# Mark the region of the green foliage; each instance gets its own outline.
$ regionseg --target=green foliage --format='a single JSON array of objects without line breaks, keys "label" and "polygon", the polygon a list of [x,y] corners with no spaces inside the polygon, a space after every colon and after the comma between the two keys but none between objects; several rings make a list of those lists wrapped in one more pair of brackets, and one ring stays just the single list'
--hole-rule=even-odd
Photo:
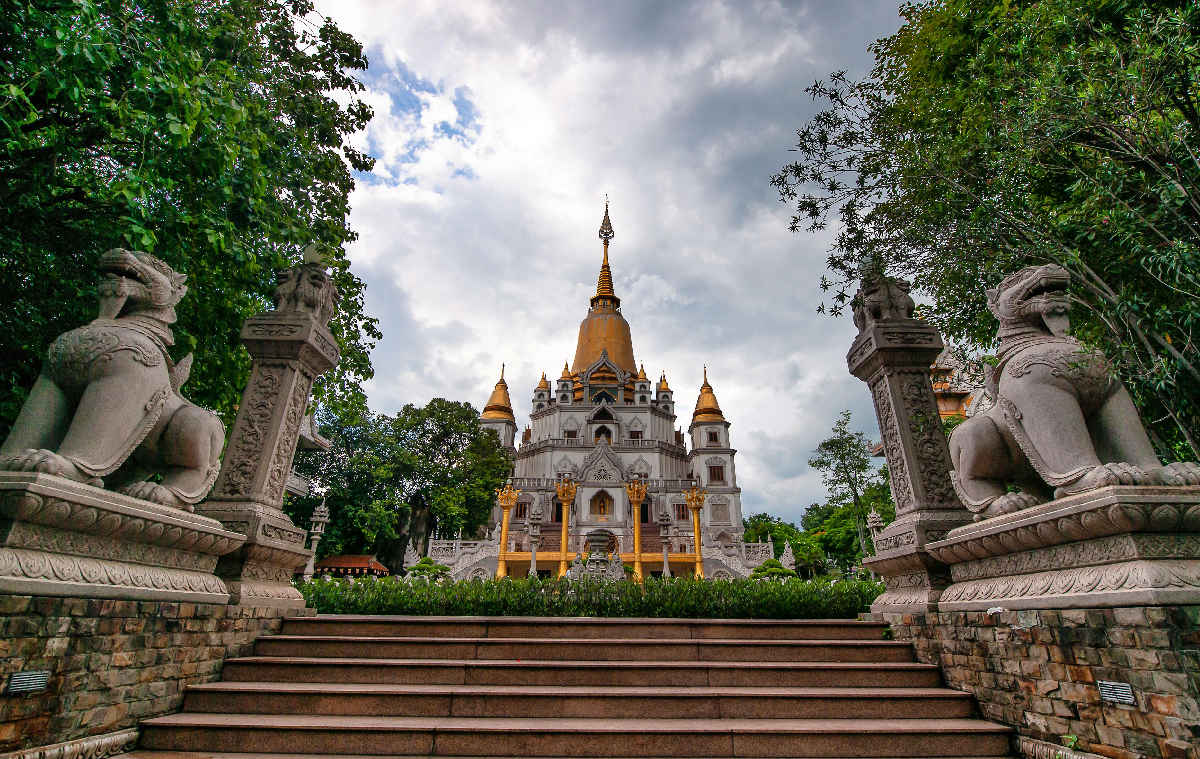
[{"label": "green foliage", "polygon": [[769,539],[772,543],[775,557],[781,556],[787,544],[791,545],[795,559],[796,568],[801,576],[814,577],[824,572],[826,567],[826,556],[820,544],[809,534],[798,529],[795,525],[761,512],[743,519],[744,534],[743,539],[747,542],[764,542]]},{"label": "green foliage", "polygon": [[5,436],[36,376],[53,338],[96,318],[96,262],[102,251],[119,246],[150,251],[187,276],[189,292],[178,308],[175,358],[196,353],[187,395],[232,421],[249,369],[249,358],[237,339],[244,318],[268,307],[276,269],[298,263],[301,250],[314,241],[325,251],[342,298],[331,328],[343,349],[339,367],[318,381],[314,397],[327,407],[348,414],[366,408],[359,383],[373,374],[368,352],[380,335],[374,320],[363,313],[363,283],[350,273],[343,246],[356,237],[346,224],[354,171],[369,171],[373,160],[345,144],[348,136],[364,128],[372,111],[354,96],[362,87],[351,74],[368,66],[359,43],[327,19],[315,18],[310,0],[34,0],[4,4],[0,17],[0,229],[6,252],[0,260],[0,288],[8,303],[0,318],[0,438]]},{"label": "green foliage", "polygon": [[479,428],[479,413],[469,404],[434,398],[424,408],[409,404],[394,416],[369,413],[353,423],[322,409],[318,414],[318,425],[332,443],[328,452],[298,452],[294,468],[317,486],[312,496],[287,502],[285,509],[298,524],[306,524],[313,510],[323,499],[330,511],[330,521],[319,547],[320,555],[373,554],[394,574],[401,574],[404,552],[412,540],[422,552],[426,540],[437,530],[447,535],[460,531],[470,535],[486,522],[495,503],[495,490],[503,485],[511,468],[511,458],[494,431]]},{"label": "green foliage", "polygon": [[418,562],[408,569],[405,577],[409,579],[420,579],[429,582],[434,582],[443,580],[449,578],[449,567],[435,562],[427,556],[421,558]]},{"label": "green foliage", "polygon": [[741,580],[696,581],[684,578],[663,579],[650,577],[641,585],[628,581],[608,582],[591,579],[514,579],[411,584],[397,578],[365,579],[354,582],[318,579],[298,586],[309,605],[323,614],[483,615],[565,617],[807,619],[852,618],[866,609],[883,590],[882,582],[785,579],[782,583]]},{"label": "green foliage", "polygon": [[839,73],[807,91],[830,106],[798,131],[797,160],[771,179],[784,200],[795,205],[792,229],[823,230],[832,214],[841,225],[828,261],[831,277],[822,280],[833,314],[843,310],[860,275],[887,272],[907,277],[935,302],[921,311],[949,336],[977,349],[993,345],[996,323],[986,309],[984,289],[1024,265],[1051,262],[1064,266],[1072,276],[1074,335],[1105,350],[1131,390],[1163,458],[1200,457],[1200,176],[1197,97],[1200,93],[1200,4],[1131,0],[928,0],[903,7],[904,27],[873,47],[877,66],[869,79],[855,83]]},{"label": "green foliage", "polygon": [[750,575],[750,579],[755,580],[769,579],[773,580],[785,578],[794,578],[798,576],[796,572],[784,567],[778,559],[770,559],[765,561],[754,569]]}]

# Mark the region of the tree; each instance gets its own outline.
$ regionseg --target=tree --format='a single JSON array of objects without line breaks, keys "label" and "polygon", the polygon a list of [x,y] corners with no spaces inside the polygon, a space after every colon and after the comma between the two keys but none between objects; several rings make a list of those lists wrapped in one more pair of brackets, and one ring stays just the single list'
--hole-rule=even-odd
[{"label": "tree", "polygon": [[321,493],[290,503],[287,509],[297,523],[305,524],[323,498],[330,511],[330,522],[320,548],[323,555],[342,553],[372,553],[394,574],[402,573],[403,557],[411,542],[421,554],[435,532],[472,534],[488,521],[495,502],[495,491],[504,484],[513,462],[494,431],[480,428],[478,412],[469,404],[434,398],[424,407],[406,405],[395,417],[370,413],[358,422],[346,422],[330,412],[322,412],[317,419],[332,443],[329,452],[308,452],[297,454],[296,470],[311,479]]},{"label": "tree", "polygon": [[762,580],[785,580],[791,578],[797,577],[797,573],[783,566],[779,560],[775,559],[768,559],[752,570],[749,579]]},{"label": "tree", "polygon": [[865,535],[867,511],[863,496],[868,488],[880,484],[880,473],[873,468],[870,459],[871,444],[861,432],[850,432],[848,427],[852,413],[848,410],[841,413],[840,418],[833,426],[831,436],[820,443],[808,463],[822,472],[822,480],[829,493],[828,505],[840,510],[853,519],[861,556],[869,555]]},{"label": "tree", "polygon": [[348,414],[366,409],[359,382],[373,375],[368,352],[380,335],[374,320],[363,313],[363,283],[349,272],[344,246],[356,237],[346,224],[354,171],[369,171],[373,160],[345,143],[347,137],[366,126],[372,111],[354,96],[363,87],[351,74],[368,66],[359,43],[328,19],[315,18],[310,0],[36,0],[4,4],[0,17],[0,229],[6,248],[0,263],[0,289],[9,301],[0,318],[0,437],[5,436],[36,376],[51,340],[96,317],[95,264],[100,253],[116,246],[153,252],[188,277],[189,291],[177,310],[175,359],[196,353],[188,395],[232,421],[251,363],[238,338],[244,318],[269,306],[276,270],[298,262],[303,247],[316,242],[326,255],[342,297],[331,328],[343,351],[338,368],[318,381],[313,396],[327,408]]},{"label": "tree", "polygon": [[873,45],[876,66],[870,78],[855,82],[838,73],[807,91],[830,106],[798,131],[797,159],[772,178],[782,200],[795,205],[791,229],[823,230],[833,215],[840,225],[821,286],[832,293],[827,310],[841,312],[862,275],[897,274],[912,279],[916,290],[934,299],[922,312],[950,336],[985,351],[993,345],[996,323],[985,307],[984,287],[1027,264],[1053,262],[1067,268],[1072,280],[1074,334],[1114,358],[1164,459],[1200,456],[1200,165],[1197,155],[1200,5],[1135,0],[930,0],[903,7],[905,23],[897,33]]}]

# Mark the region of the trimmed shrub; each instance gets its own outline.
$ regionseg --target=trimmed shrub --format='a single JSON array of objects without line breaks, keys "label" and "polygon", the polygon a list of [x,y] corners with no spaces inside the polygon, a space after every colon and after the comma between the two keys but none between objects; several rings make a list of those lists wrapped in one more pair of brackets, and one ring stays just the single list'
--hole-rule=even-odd
[{"label": "trimmed shrub", "polygon": [[511,579],[410,583],[394,578],[367,578],[353,582],[319,579],[297,585],[309,605],[326,614],[384,614],[407,615],[667,618],[775,619],[811,619],[852,618],[864,611],[883,590],[882,582],[784,579],[775,583],[752,580],[695,581],[689,578],[647,578],[643,586],[629,581],[608,582],[592,579]]}]

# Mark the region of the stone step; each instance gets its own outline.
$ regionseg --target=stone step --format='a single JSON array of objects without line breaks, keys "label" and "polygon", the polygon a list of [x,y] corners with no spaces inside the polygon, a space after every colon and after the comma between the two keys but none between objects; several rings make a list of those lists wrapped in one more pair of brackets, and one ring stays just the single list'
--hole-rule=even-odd
[{"label": "stone step", "polygon": [[[146,750],[139,749],[119,755],[122,759],[301,759],[313,759],[313,755],[290,753],[249,753],[214,751],[198,752]],[[322,759],[353,759],[358,755],[342,754],[322,754]],[[939,757],[939,759],[1006,759],[998,755],[997,757]],[[613,759],[668,759],[660,756],[640,757],[613,757]],[[397,759],[396,755],[376,755],[374,759]],[[921,759],[917,757],[883,757],[882,759]],[[440,756],[437,759],[466,759],[466,757]],[[492,757],[488,759],[524,759],[524,757]],[[543,757],[538,759],[572,759],[571,757],[561,756],[559,757]],[[696,757],[692,759],[717,759],[714,757]],[[748,757],[744,759],[759,759],[755,757]],[[832,759],[819,757],[814,759]]]},{"label": "stone step", "polygon": [[505,756],[540,757],[566,756],[581,757],[781,757],[864,758],[904,756],[925,757],[1001,757],[1007,753],[1010,729],[976,719],[905,719],[883,720],[827,719],[801,720],[775,719],[664,720],[658,719],[517,719],[356,717],[321,715],[288,715],[184,713],[143,721],[141,748],[164,751],[227,751],[234,748],[244,752],[418,756],[500,757]]},{"label": "stone step", "polygon": [[188,687],[183,711],[210,713],[306,714],[403,717],[568,718],[636,719],[652,713],[656,719],[816,719],[835,715],[845,719],[962,718],[973,716],[975,704],[968,694],[944,688],[767,688],[661,687],[650,690],[638,687],[427,685],[345,684],[268,682],[222,682]]},{"label": "stone step", "polygon": [[461,659],[635,661],[829,661],[912,662],[914,657],[911,644],[899,641],[869,640],[747,640],[731,639],[684,640],[632,638],[467,638],[432,640],[418,637],[338,636],[305,636],[286,634],[258,638],[254,652],[260,656],[307,656],[392,659]]},{"label": "stone step", "polygon": [[630,662],[479,660],[422,660],[310,657],[252,657],[226,660],[223,671],[224,681],[256,682],[499,685],[697,687],[936,687],[941,683],[937,666],[911,662]]},{"label": "stone step", "polygon": [[362,615],[320,615],[285,620],[281,632],[290,635],[456,638],[598,638],[811,640],[882,640],[887,623],[849,620],[727,620],[498,617],[441,617]]}]

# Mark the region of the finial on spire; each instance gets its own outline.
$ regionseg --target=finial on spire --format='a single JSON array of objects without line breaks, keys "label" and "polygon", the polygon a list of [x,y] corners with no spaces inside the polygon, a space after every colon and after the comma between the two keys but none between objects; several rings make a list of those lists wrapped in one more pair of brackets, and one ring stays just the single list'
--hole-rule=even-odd
[{"label": "finial on spire", "polygon": [[605,211],[599,233],[599,238],[605,242],[606,248],[608,242],[614,238],[615,234],[610,221],[609,212],[609,203],[606,195]]},{"label": "finial on spire", "polygon": [[503,362],[502,364],[501,379],[503,382],[504,378],[505,365]]}]

